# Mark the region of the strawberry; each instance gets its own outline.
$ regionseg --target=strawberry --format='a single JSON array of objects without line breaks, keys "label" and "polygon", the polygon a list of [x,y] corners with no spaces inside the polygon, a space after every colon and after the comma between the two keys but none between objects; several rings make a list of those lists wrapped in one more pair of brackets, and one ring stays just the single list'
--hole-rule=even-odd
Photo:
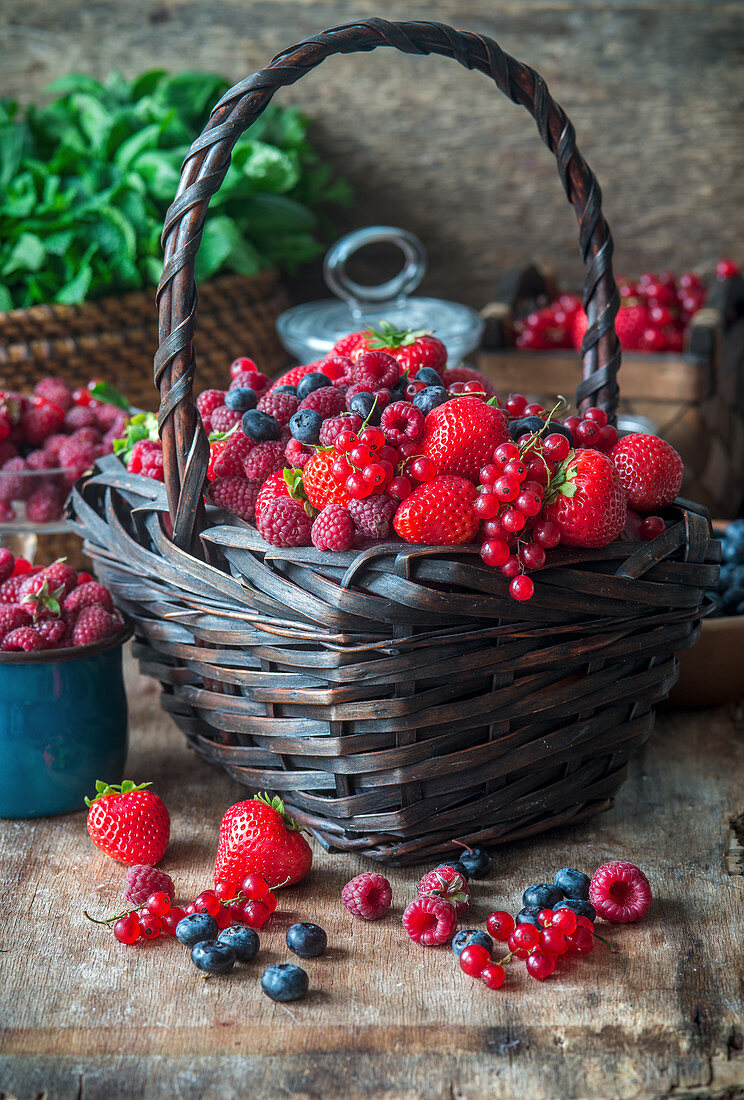
[{"label": "strawberry", "polygon": [[210,457],[206,476],[208,481],[213,481],[216,475],[214,470],[215,464],[225,448],[231,437],[216,439],[210,442]]},{"label": "strawberry", "polygon": [[272,381],[271,387],[269,393],[273,391],[278,385],[292,385],[296,386],[301,379],[308,373],[323,372],[324,360],[319,360],[311,363],[298,365]]},{"label": "strawberry", "polygon": [[354,352],[366,351],[370,349],[369,341],[371,334],[367,331],[358,331],[348,334],[337,341],[328,353],[327,358],[344,357],[351,357]]},{"label": "strawberry", "polygon": [[559,527],[562,545],[572,547],[601,548],[619,538],[625,526],[627,509],[626,495],[618,472],[606,455],[591,449],[581,449],[570,453],[557,468],[546,493],[543,517],[554,521]]},{"label": "strawberry", "polygon": [[493,460],[493,452],[497,446],[510,440],[507,418],[501,410],[477,397],[458,397],[435,408],[427,415],[421,447],[421,453],[429,457],[435,464],[440,474],[453,474],[468,478],[477,483],[479,470]]},{"label": "strawberry", "polygon": [[397,330],[391,323],[382,321],[377,329],[370,329],[367,335],[366,349],[360,349],[359,344],[354,350],[351,358],[357,358],[362,350],[383,350],[398,360],[401,371],[407,371],[410,378],[414,377],[421,367],[428,367],[441,372],[447,365],[447,351],[443,342],[426,331]]},{"label": "strawberry", "polygon": [[473,540],[478,529],[480,521],[473,508],[477,495],[474,485],[464,478],[451,476],[439,476],[423,484],[400,503],[393,519],[393,527],[400,537],[411,543],[434,545],[454,545],[467,543]]},{"label": "strawberry", "polygon": [[682,459],[678,453],[669,443],[657,436],[635,433],[622,437],[609,452],[610,461],[616,466],[627,495],[629,504],[644,514],[671,505],[678,494],[681,486],[684,471]]},{"label": "strawberry", "polygon": [[258,873],[263,877],[271,889],[298,882],[306,876],[312,864],[312,850],[295,823],[286,813],[282,799],[263,793],[252,799],[239,802],[228,809],[220,824],[218,849],[213,880],[239,883],[250,873]]},{"label": "strawberry", "polygon": [[[632,351],[643,350],[646,346],[644,339],[644,334],[652,324],[650,313],[646,306],[632,299],[620,306],[616,319],[616,330],[621,347],[624,351]],[[574,347],[580,348],[583,338],[588,326],[586,315],[582,308],[575,312],[572,322],[571,336]]]},{"label": "strawberry", "polygon": [[299,469],[291,468],[286,468],[273,473],[266,479],[259,492],[255,502],[256,524],[260,519],[263,511],[267,504],[274,500],[285,497],[290,497],[303,503],[309,515],[313,509],[307,502],[302,481],[302,473]]},{"label": "strawberry", "polygon": [[313,506],[321,511],[328,503],[333,503],[345,505],[348,501],[348,495],[343,487],[336,482],[331,473],[332,467],[338,456],[334,451],[325,451],[319,450],[309,461],[302,470],[302,480],[307,497]]},{"label": "strawberry", "polygon": [[157,864],[165,854],[170,834],[170,819],[166,806],[158,796],[147,789],[151,783],[137,785],[126,779],[121,785],[110,785],[100,781],[96,781],[96,794],[92,800],[85,798],[88,807],[87,830],[94,844],[112,858],[127,864]]}]

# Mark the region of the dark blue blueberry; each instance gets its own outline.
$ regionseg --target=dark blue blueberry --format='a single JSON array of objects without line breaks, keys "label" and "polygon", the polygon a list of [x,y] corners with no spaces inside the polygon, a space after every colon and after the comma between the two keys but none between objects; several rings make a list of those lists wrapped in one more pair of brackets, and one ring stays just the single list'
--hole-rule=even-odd
[{"label": "dark blue blueberry", "polygon": [[460,859],[460,863],[465,866],[470,876],[475,879],[485,879],[493,872],[493,859],[485,849],[475,848],[470,852],[464,852]]},{"label": "dark blue blueberry", "polygon": [[264,412],[253,409],[245,412],[242,418],[242,430],[245,435],[257,442],[261,442],[279,439],[281,432],[281,426],[275,418]]},{"label": "dark blue blueberry", "polygon": [[445,403],[450,400],[450,396],[447,390],[440,386],[429,386],[418,392],[413,398],[412,402],[425,416],[433,409]]},{"label": "dark blue blueberry", "polygon": [[727,528],[727,532],[729,536],[733,535],[737,537],[744,538],[744,518],[740,518],[732,521]]},{"label": "dark blue blueberry", "polygon": [[587,899],[589,895],[590,878],[585,874],[573,868],[561,868],[554,877],[554,883],[562,892],[566,898],[575,899]]},{"label": "dark blue blueberry", "polygon": [[292,925],[288,930],[286,936],[286,942],[289,949],[298,956],[309,958],[321,955],[325,952],[327,945],[327,936],[325,931],[317,925],[307,922],[302,922]]},{"label": "dark blue blueberry", "polygon": [[221,930],[217,938],[218,942],[225,944],[233,950],[238,961],[247,963],[255,957],[260,947],[260,941],[258,935],[253,929],[243,925],[232,925]]},{"label": "dark blue blueberry", "polygon": [[266,969],[261,979],[261,987],[264,993],[274,1001],[285,1002],[297,1000],[304,996],[307,991],[309,982],[307,973],[301,968],[293,964],[282,963],[284,964],[273,964]]},{"label": "dark blue blueberry", "polygon": [[236,953],[231,947],[216,940],[209,940],[196,943],[192,948],[191,957],[194,964],[198,969],[211,974],[225,974],[232,970],[236,961]]},{"label": "dark blue blueberry", "polygon": [[247,387],[239,387],[227,391],[225,398],[225,406],[234,411],[243,412],[255,408],[258,400],[256,393],[251,389]]},{"label": "dark blue blueberry", "polygon": [[405,392],[405,385],[399,384],[391,389],[391,403],[406,399]]},{"label": "dark blue blueberry", "polygon": [[744,541],[739,541],[723,540],[721,548],[722,560],[727,563],[744,564]]},{"label": "dark blue blueberry", "polygon": [[458,958],[465,947],[473,944],[483,945],[490,953],[493,949],[493,939],[486,933],[477,929],[464,929],[457,932],[452,941],[452,947],[454,952]]},{"label": "dark blue blueberry", "polygon": [[319,436],[323,418],[317,411],[306,409],[295,412],[290,419],[289,427],[293,437],[303,443],[310,444],[315,444],[319,442]]},{"label": "dark blue blueberry", "polygon": [[275,386],[272,392],[277,393],[288,393],[297,396],[298,394],[298,387],[290,384],[281,384],[276,386]]},{"label": "dark blue blueberry", "polygon": [[320,372],[308,372],[298,383],[296,388],[298,397],[302,400],[315,390],[332,385],[331,380],[324,374]]},{"label": "dark blue blueberry", "polygon": [[428,387],[443,387],[443,382],[441,377],[437,371],[429,367],[423,367],[416,373],[416,381],[423,383]]},{"label": "dark blue blueberry", "polygon": [[544,927],[539,920],[538,915],[542,907],[531,906],[524,908],[517,913],[515,920],[516,925],[525,923],[529,923],[538,928]]},{"label": "dark blue blueberry", "polygon": [[596,912],[592,904],[587,900],[575,898],[568,898],[555,904],[554,910],[565,909],[569,909],[578,915],[583,915],[593,922],[596,918]]},{"label": "dark blue blueberry", "polygon": [[553,884],[539,883],[528,887],[523,894],[523,905],[526,907],[537,907],[537,909],[552,909],[555,903],[563,899],[563,894],[562,890]]},{"label": "dark blue blueberry", "polygon": [[539,416],[531,416],[512,421],[509,426],[509,430],[511,437],[515,441],[525,434],[541,430],[544,426],[544,422]]},{"label": "dark blue blueberry", "polygon": [[192,948],[197,942],[215,939],[219,930],[217,923],[208,913],[198,913],[196,914],[188,915],[180,920],[176,927],[175,935],[179,942]]},{"label": "dark blue blueberry", "polygon": [[735,612],[738,605],[744,601],[744,588],[740,587],[730,587],[725,590],[721,597],[721,604],[724,614],[729,615]]},{"label": "dark blue blueberry", "polygon": [[361,392],[354,395],[349,403],[349,410],[362,418],[362,420],[368,420],[369,424],[375,425],[379,423],[382,413],[382,409],[373,394],[366,392]]}]

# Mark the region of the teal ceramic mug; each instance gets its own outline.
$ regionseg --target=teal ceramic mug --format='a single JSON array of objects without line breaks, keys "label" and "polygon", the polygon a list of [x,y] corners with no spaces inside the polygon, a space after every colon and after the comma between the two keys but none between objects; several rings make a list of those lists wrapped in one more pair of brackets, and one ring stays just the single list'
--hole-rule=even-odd
[{"label": "teal ceramic mug", "polygon": [[59,814],[83,808],[83,799],[94,789],[97,778],[116,783],[121,782],[128,746],[128,711],[122,671],[122,646],[133,634],[128,622],[114,637],[84,648],[40,652],[0,654],[0,818],[25,818]]}]

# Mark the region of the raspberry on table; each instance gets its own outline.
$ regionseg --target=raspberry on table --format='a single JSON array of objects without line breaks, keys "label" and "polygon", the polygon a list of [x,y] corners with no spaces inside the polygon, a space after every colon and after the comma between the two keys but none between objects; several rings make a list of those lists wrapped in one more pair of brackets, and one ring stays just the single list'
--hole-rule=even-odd
[{"label": "raspberry on table", "polygon": [[111,614],[113,611],[113,603],[110,591],[103,585],[95,581],[79,584],[64,600],[64,609],[69,612],[77,612],[86,607],[99,605]]},{"label": "raspberry on table", "polygon": [[362,499],[349,499],[347,507],[356,526],[360,532],[374,538],[386,538],[390,536],[392,529],[392,520],[397,508],[398,503],[385,493],[376,493]]},{"label": "raspberry on table", "polygon": [[221,405],[214,409],[209,418],[211,422],[212,430],[216,432],[228,432],[237,424],[241,421],[242,414],[235,410],[230,409],[223,405]]},{"label": "raspberry on table", "polygon": [[333,445],[337,437],[341,431],[347,431],[356,432],[361,428],[362,422],[361,418],[355,414],[342,415],[336,416],[324,420],[320,432],[320,444],[324,447],[329,447]]},{"label": "raspberry on table", "polygon": [[270,440],[256,444],[247,456],[243,464],[244,477],[257,480],[262,483],[273,473],[284,468],[285,464],[285,445],[278,440]]},{"label": "raspberry on table", "polygon": [[57,485],[48,481],[36,487],[27,500],[26,509],[27,518],[32,522],[38,524],[43,524],[57,521],[63,517],[65,493],[61,493]]},{"label": "raspberry on table", "polygon": [[298,397],[293,393],[274,391],[263,396],[258,402],[257,409],[271,416],[283,427],[287,426],[292,416],[298,409],[300,402]]},{"label": "raspberry on table", "polygon": [[90,645],[110,637],[118,628],[118,624],[111,614],[98,604],[84,608],[79,613],[72,632],[72,645],[77,646]]},{"label": "raspberry on table", "polygon": [[352,547],[355,531],[354,522],[348,510],[339,504],[328,504],[319,514],[313,522],[311,530],[311,537],[313,544],[317,549],[338,552],[346,551]]},{"label": "raspberry on table", "polygon": [[289,497],[280,497],[270,501],[263,509],[258,520],[258,529],[263,538],[273,545],[281,547],[304,546],[310,544],[311,520],[300,502]]},{"label": "raspberry on table", "polygon": [[164,872],[152,866],[144,864],[139,864],[130,867],[127,871],[125,881],[124,898],[135,906],[144,903],[154,893],[164,892],[173,900],[175,894],[175,889],[172,879]]},{"label": "raspberry on table", "polygon": [[255,445],[253,440],[244,434],[241,430],[237,430],[224,441],[224,445],[215,459],[213,466],[213,479],[232,476],[237,477],[246,476],[244,472],[244,462]]},{"label": "raspberry on table", "polygon": [[242,476],[217,478],[211,483],[209,490],[209,499],[217,506],[231,512],[239,518],[251,522],[255,516],[255,509],[256,501],[260,487],[260,482]]},{"label": "raspberry on table", "polygon": [[345,907],[351,914],[368,921],[375,920],[382,916],[389,909],[392,898],[392,890],[389,882],[382,874],[371,872],[366,872],[351,879],[342,889],[342,901]]},{"label": "raspberry on table", "polygon": [[592,878],[589,890],[589,900],[594,907],[598,915],[611,922],[622,923],[634,922],[642,918],[648,910],[652,899],[651,888],[645,875],[634,865],[626,861],[615,861],[606,864],[597,869]]},{"label": "raspberry on table", "polygon": [[417,892],[419,896],[435,894],[453,904],[459,917],[466,912],[469,906],[470,896],[470,890],[465,878],[450,866],[442,865],[427,873],[423,876],[418,885]]},{"label": "raspberry on table", "polygon": [[457,918],[455,907],[447,901],[434,897],[419,897],[405,909],[402,920],[405,930],[413,941],[428,946],[443,944],[450,940],[456,928]]},{"label": "raspberry on table", "polygon": [[298,409],[302,411],[307,410],[316,411],[324,420],[338,415],[345,408],[345,397],[339,388],[332,386],[325,386],[311,392],[301,400]]}]

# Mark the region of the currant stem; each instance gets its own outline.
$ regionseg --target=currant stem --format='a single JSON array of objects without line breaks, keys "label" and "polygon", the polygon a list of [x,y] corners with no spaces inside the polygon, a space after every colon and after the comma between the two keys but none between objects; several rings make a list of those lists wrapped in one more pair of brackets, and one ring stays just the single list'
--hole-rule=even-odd
[{"label": "currant stem", "polygon": [[503,959],[499,961],[497,965],[503,966],[507,964],[511,961],[514,956],[513,952],[509,952]]},{"label": "currant stem", "polygon": [[90,916],[87,911],[83,911],[83,914],[90,922],[107,925],[141,910],[145,908],[145,902],[140,905],[122,913],[105,919],[98,919]]},{"label": "currant stem", "polygon": [[593,931],[594,938],[604,944],[612,953],[617,954],[619,953],[619,950],[609,941],[600,935],[595,931]]},{"label": "currant stem", "polygon": [[473,855],[473,849],[465,843],[461,841],[457,840],[453,840],[453,843],[464,848],[469,854]]}]

